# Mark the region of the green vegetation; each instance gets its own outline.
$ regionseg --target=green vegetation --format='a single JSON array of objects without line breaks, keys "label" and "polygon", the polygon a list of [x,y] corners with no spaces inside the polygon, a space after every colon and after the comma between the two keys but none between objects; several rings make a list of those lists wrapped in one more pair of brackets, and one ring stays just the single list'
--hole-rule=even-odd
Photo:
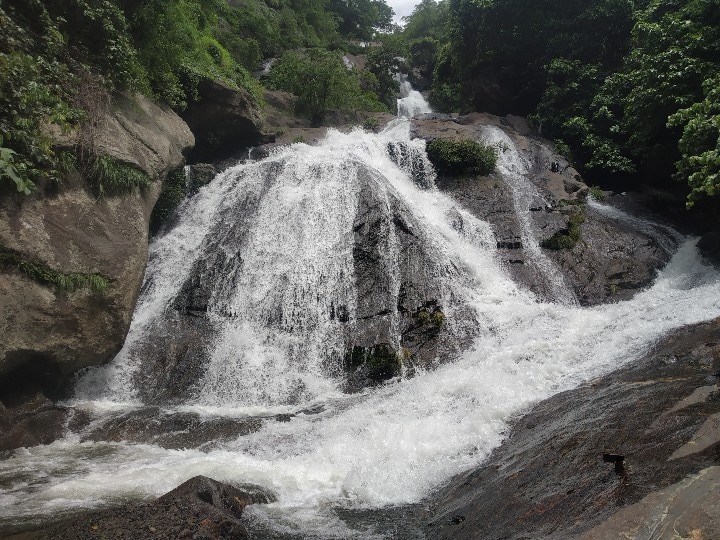
[{"label": "green vegetation", "polygon": [[448,175],[474,174],[481,175],[488,175],[496,168],[497,154],[494,148],[469,140],[438,139],[428,142],[426,149],[428,157],[439,174]]},{"label": "green vegetation", "polygon": [[355,346],[345,355],[344,364],[346,369],[353,370],[363,367],[367,370],[367,377],[376,382],[386,380],[399,375],[402,368],[402,356],[396,353],[390,345],[386,344],[380,344],[370,347],[365,347]]},{"label": "green vegetation", "polygon": [[36,282],[50,286],[61,292],[69,293],[82,289],[87,289],[96,293],[101,293],[106,291],[110,285],[109,279],[97,273],[62,273],[52,269],[42,263],[27,258],[19,252],[0,246],[0,265],[23,273]]},{"label": "green vegetation", "polygon": [[[93,125],[99,102],[109,106],[113,93],[140,91],[181,110],[199,98],[198,91],[202,80],[220,80],[230,86],[246,88],[260,105],[263,88],[250,74],[263,58],[282,55],[279,74],[273,77],[279,87],[298,93],[300,110],[321,122],[328,108],[384,110],[375,92],[383,88],[376,75],[345,71],[339,50],[349,47],[348,39],[371,39],[377,29],[390,29],[392,10],[381,0],[360,0],[349,3],[332,0],[245,0],[241,2],[216,0],[3,0],[0,6],[0,189],[32,193],[38,184],[61,181],[66,160],[54,149],[52,132],[66,132]],[[124,186],[110,182],[114,178],[104,157],[96,156],[91,163],[101,181],[94,186],[103,192]],[[84,158],[96,150],[82,141],[78,152]],[[142,186],[145,180],[130,174],[129,184]],[[288,72],[298,76],[306,85],[291,84]],[[305,53],[282,53],[300,48],[307,48]]]},{"label": "green vegetation", "polygon": [[148,175],[136,168],[126,164],[121,163],[107,155],[92,155],[84,162],[79,162],[79,168],[83,170],[92,190],[100,197],[125,194],[137,189],[146,189],[151,185],[151,180]]},{"label": "green vegetation", "polygon": [[186,197],[186,176],[184,167],[180,167],[170,172],[160,194],[157,202],[152,212],[150,222],[150,229],[152,233],[157,232],[163,224]]},{"label": "green vegetation", "polygon": [[347,70],[340,53],[321,49],[308,49],[301,53],[290,51],[286,52],[273,67],[268,83],[273,88],[287,91],[297,95],[296,112],[310,118],[314,125],[321,125],[330,109],[377,111],[387,110],[372,90],[377,87],[377,79],[370,73],[360,73],[354,70]]},{"label": "green vegetation", "polygon": [[541,242],[541,247],[547,249],[553,250],[572,249],[576,245],[580,238],[582,233],[582,225],[586,218],[584,208],[578,208],[571,213],[568,219],[568,223],[566,227],[558,231],[551,237]]},{"label": "green vegetation", "polygon": [[674,176],[688,185],[688,206],[720,192],[720,13],[716,0],[600,0],[595,2],[511,0],[423,0],[408,19],[403,35],[413,67],[432,73],[431,104],[439,110],[477,110],[505,114],[530,114],[544,135],[563,140],[564,152],[592,181],[661,182]]},{"label": "green vegetation", "polygon": [[605,193],[600,187],[596,186],[591,186],[589,192],[593,199],[597,201],[601,202],[606,200],[606,195]]}]

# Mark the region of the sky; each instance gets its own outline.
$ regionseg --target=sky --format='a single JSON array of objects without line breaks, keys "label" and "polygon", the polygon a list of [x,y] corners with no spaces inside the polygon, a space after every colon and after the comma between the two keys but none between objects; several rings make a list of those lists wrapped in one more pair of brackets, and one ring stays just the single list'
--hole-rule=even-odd
[{"label": "sky", "polygon": [[419,0],[386,0],[387,4],[392,7],[395,12],[395,15],[393,21],[398,24],[401,24],[401,18],[408,15],[412,12],[415,5],[419,3]]}]

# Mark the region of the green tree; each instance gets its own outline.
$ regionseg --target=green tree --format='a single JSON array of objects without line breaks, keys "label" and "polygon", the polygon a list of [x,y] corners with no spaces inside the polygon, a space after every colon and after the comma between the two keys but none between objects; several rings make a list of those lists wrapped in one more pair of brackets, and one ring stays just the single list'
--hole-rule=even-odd
[{"label": "green tree", "polygon": [[327,112],[334,108],[350,110],[384,110],[385,108],[371,89],[364,88],[361,79],[354,70],[348,70],[343,61],[340,53],[319,49],[309,49],[302,53],[287,51],[274,66],[270,74],[269,83],[272,87],[290,92],[297,96],[296,108],[297,112],[310,117],[314,125],[320,125],[324,122]]}]

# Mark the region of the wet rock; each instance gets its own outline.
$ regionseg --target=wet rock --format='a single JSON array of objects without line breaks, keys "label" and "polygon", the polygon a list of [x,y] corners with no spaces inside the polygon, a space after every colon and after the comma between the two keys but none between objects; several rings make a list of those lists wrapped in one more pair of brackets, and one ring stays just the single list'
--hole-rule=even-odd
[{"label": "wet rock", "polygon": [[610,538],[679,538],[702,539],[720,538],[720,493],[717,488],[720,483],[720,466],[705,468],[698,473],[655,493],[650,494],[638,502],[622,509],[602,523],[578,537],[584,540],[602,540]]},{"label": "wet rock", "polygon": [[204,163],[198,163],[190,166],[187,173],[188,187],[187,191],[189,196],[196,194],[199,189],[214,179],[218,172],[212,164]]},{"label": "wet rock", "polygon": [[370,347],[355,346],[347,352],[343,361],[343,367],[349,374],[347,386],[351,388],[361,388],[369,384],[384,381],[400,375],[402,367],[402,359],[390,344],[377,344]]},{"label": "wet rock", "polygon": [[82,410],[79,414],[80,418],[73,418],[70,422],[70,430],[79,433],[82,441],[106,441],[154,444],[164,448],[173,449],[196,448],[203,450],[209,450],[217,445],[257,431],[262,427],[263,419],[254,417],[241,418],[223,417],[202,417],[196,413],[186,412],[167,412],[155,407],[150,407],[115,415],[110,418],[90,423],[82,417]]},{"label": "wet rock", "polygon": [[[546,247],[543,251],[555,264],[582,306],[628,299],[651,283],[657,272],[669,259],[668,251],[640,226],[602,213],[586,206],[587,187],[565,158],[554,151],[551,143],[533,134],[526,120],[512,116],[502,118],[484,113],[472,113],[453,120],[420,118],[413,120],[413,135],[428,140],[451,138],[477,140],[481,138],[484,125],[502,128],[516,146],[527,167],[524,178],[537,189],[538,195],[531,197],[528,205],[518,208],[514,198],[514,188],[498,171],[488,176],[437,177],[436,185],[454,198],[477,217],[490,223],[496,238],[499,256],[505,263],[514,280],[543,298],[553,300],[553,291],[534,263],[536,258],[523,238],[522,212],[535,231],[538,243]],[[573,224],[573,216],[586,216],[578,223]]]},{"label": "wet rock", "polygon": [[48,444],[61,437],[65,430],[65,425],[70,413],[68,409],[54,405],[48,398],[41,394],[36,394],[33,398],[16,403],[10,403],[7,407],[0,402],[0,451],[4,450]]},{"label": "wet rock", "polygon": [[698,248],[701,252],[704,258],[716,266],[720,266],[720,231],[716,231],[705,234],[698,243]]},{"label": "wet rock", "polygon": [[249,485],[232,486],[199,475],[187,481],[172,491],[154,501],[139,505],[128,505],[118,508],[88,512],[74,517],[69,521],[37,531],[23,533],[16,538],[34,539],[81,540],[101,538],[112,539],[158,539],[173,540],[185,538],[200,540],[237,540],[249,537],[241,519],[244,508],[251,504],[265,504],[275,500],[275,495],[262,487]]},{"label": "wet rock", "polygon": [[[481,467],[456,478],[432,498],[437,502],[428,529],[428,538],[519,538],[542,537],[565,538],[613,538],[631,534],[636,537],[652,523],[652,538],[670,538],[675,523],[680,527],[675,532],[685,538],[701,530],[704,539],[716,537],[718,493],[713,487],[720,442],[717,436],[706,444],[692,444],[711,433],[706,424],[720,412],[719,394],[707,388],[720,364],[720,318],[710,322],[687,327],[668,335],[637,363],[541,402],[515,423],[506,440]],[[615,469],[622,456],[623,470],[618,474]],[[611,456],[612,465],[604,462],[604,454]],[[693,452],[677,451],[691,446]],[[454,516],[465,516],[463,521],[454,520]]]}]

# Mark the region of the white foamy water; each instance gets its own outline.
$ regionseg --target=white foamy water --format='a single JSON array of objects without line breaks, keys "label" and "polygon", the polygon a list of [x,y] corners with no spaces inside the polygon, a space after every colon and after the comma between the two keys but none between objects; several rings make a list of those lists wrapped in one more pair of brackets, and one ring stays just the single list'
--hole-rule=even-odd
[{"label": "white foamy water", "polygon": [[432,112],[431,108],[420,92],[414,89],[411,84],[406,75],[400,75],[400,93],[401,97],[397,100],[398,117],[403,118],[411,118],[418,115]]},{"label": "white foamy water", "polygon": [[[300,403],[294,410],[322,404],[321,413],[300,413],[287,422],[266,421],[259,431],[221,444],[210,450],[168,450],[152,445],[80,442],[74,435],[48,446],[20,450],[0,463],[0,519],[10,519],[163,494],[194,475],[203,474],[222,481],[258,483],[277,492],[278,503],[247,508],[250,516],[292,530],[324,537],[369,537],[369,533],[349,530],[331,511],[334,506],[373,508],[419,501],[456,474],[477,465],[501,442],[509,420],[537,401],[634,360],[670,329],[720,316],[720,275],[701,261],[693,240],[681,238],[679,248],[652,286],[628,301],[582,309],[558,293],[558,303],[543,302],[514,284],[496,258],[492,229],[435,188],[422,189],[387,156],[388,143],[401,141],[422,148],[422,141],[409,141],[407,122],[399,121],[381,134],[331,132],[319,146],[293,145],[262,162],[240,165],[222,174],[183,207],[178,225],[153,243],[146,281],[126,346],[110,366],[90,372],[79,384],[75,404],[98,412],[138,401],[133,375],[140,360],[131,353],[170,304],[194,262],[201,256],[206,234],[218,220],[232,220],[237,201],[260,200],[240,249],[244,268],[212,301],[213,308],[235,313],[216,338],[210,364],[195,392],[179,410],[228,416],[277,412],[299,380],[304,384]],[[329,302],[347,304],[351,320],[357,304],[349,251],[361,169],[370,170],[379,201],[395,196],[423,231],[431,258],[454,270],[442,276],[448,326],[472,323],[454,319],[452,297],[471,307],[478,327],[476,340],[462,354],[434,369],[353,396],[340,393],[337,379],[322,369],[326,348],[340,348],[338,322],[327,317]],[[522,156],[511,146],[500,170],[511,183],[515,174],[522,176]],[[536,195],[519,192],[519,212]],[[390,238],[387,257],[401,257]],[[276,305],[286,306],[281,316],[268,312]],[[528,225],[527,246],[534,237]]]},{"label": "white foamy water", "polygon": [[508,134],[497,126],[484,126],[482,142],[497,149],[498,154],[497,169],[511,189],[515,214],[521,227],[521,240],[524,250],[530,255],[528,261],[535,271],[535,278],[547,284],[554,300],[566,304],[577,304],[577,299],[573,291],[566,284],[562,274],[555,264],[545,254],[540,246],[540,235],[532,219],[530,208],[535,207],[545,208],[551,205],[528,178],[530,168],[527,157],[522,156]]}]

